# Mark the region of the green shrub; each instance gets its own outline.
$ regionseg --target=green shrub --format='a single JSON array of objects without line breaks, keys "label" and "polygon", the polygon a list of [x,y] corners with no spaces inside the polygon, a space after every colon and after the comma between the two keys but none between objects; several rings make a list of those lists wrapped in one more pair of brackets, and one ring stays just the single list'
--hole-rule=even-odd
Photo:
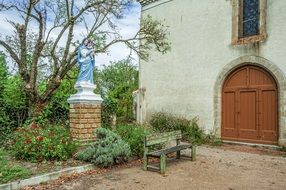
[{"label": "green shrub", "polygon": [[222,141],[221,139],[216,137],[215,132],[211,132],[211,133],[206,135],[205,138],[204,143],[206,143],[213,146],[221,146],[223,142]]},{"label": "green shrub", "polygon": [[16,158],[21,159],[32,161],[37,161],[39,162],[45,160],[65,160],[71,157],[77,146],[71,139],[69,135],[69,130],[64,127],[55,125],[51,125],[46,127],[39,127],[36,125],[30,125],[30,127],[26,127],[20,128],[15,132],[15,143],[13,144],[12,149],[15,154]]},{"label": "green shrub", "polygon": [[96,134],[97,138],[96,142],[92,144],[84,150],[80,152],[76,155],[76,158],[80,160],[91,162],[101,167],[107,167],[116,164],[122,163],[127,161],[131,154],[130,146],[125,142],[121,139],[119,135],[113,132],[108,129],[103,128],[99,128],[97,129],[96,130]]},{"label": "green shrub", "polygon": [[14,128],[13,127],[10,120],[9,116],[6,115],[6,113],[1,111],[1,107],[0,109],[0,147],[7,147],[8,142],[12,139],[12,133]]},{"label": "green shrub", "polygon": [[115,132],[120,135],[122,139],[130,145],[131,151],[133,156],[143,157],[144,147],[144,137],[149,133],[146,129],[141,126],[134,125],[130,124],[123,124],[115,126]]},{"label": "green shrub", "polygon": [[116,115],[115,112],[115,104],[112,100],[108,99],[104,99],[102,103],[102,110],[101,114],[102,122],[102,126],[105,128],[111,128],[112,124],[112,120],[113,120],[112,116]]},{"label": "green shrub", "polygon": [[106,66],[100,70],[95,70],[95,80],[98,88],[97,89],[99,93],[100,93],[104,100],[103,119],[103,123],[110,122],[112,117],[109,117],[115,114],[118,121],[122,121],[124,122],[134,120],[133,115],[133,101],[132,92],[138,89],[138,68],[130,62],[130,58],[126,60],[122,60],[117,62],[112,62],[107,66]]},{"label": "green shrub", "polygon": [[187,140],[194,143],[199,144],[203,144],[205,140],[205,135],[203,131],[198,125],[198,118],[196,117],[192,119],[191,119],[189,124],[186,128],[182,128],[183,137]]},{"label": "green shrub", "polygon": [[26,168],[19,166],[11,164],[8,160],[8,154],[4,149],[0,149],[0,184],[10,182],[8,181],[15,180],[21,178],[25,178],[30,176],[31,175],[31,171]]},{"label": "green shrub", "polygon": [[183,139],[192,142],[192,143],[201,144],[204,142],[204,134],[202,129],[200,129],[197,123],[198,122],[198,118],[196,117],[190,120],[180,117],[174,116],[168,113],[160,112],[152,115],[152,117],[150,121],[150,123],[154,130],[158,132],[166,132],[176,130],[180,130],[182,131]]},{"label": "green shrub", "polygon": [[17,75],[10,75],[8,69],[6,61],[6,56],[0,50],[0,109],[0,147],[7,147],[11,138],[11,135],[14,129],[20,125],[22,125],[26,117],[28,112],[27,105],[27,99],[22,89],[23,84],[21,78]]}]

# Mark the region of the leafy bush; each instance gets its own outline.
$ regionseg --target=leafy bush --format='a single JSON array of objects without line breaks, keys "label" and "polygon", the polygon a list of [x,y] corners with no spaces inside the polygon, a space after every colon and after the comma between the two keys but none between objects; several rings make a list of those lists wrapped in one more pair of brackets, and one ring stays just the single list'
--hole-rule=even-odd
[{"label": "leafy bush", "polygon": [[103,128],[100,128],[96,129],[96,134],[97,138],[96,142],[92,144],[84,150],[80,152],[76,155],[76,158],[80,160],[91,162],[97,165],[102,167],[106,167],[110,166],[114,164],[118,164],[127,161],[131,154],[130,146],[125,142],[121,139],[119,135],[107,129]]},{"label": "leafy bush", "polygon": [[115,106],[114,102],[111,101],[113,100],[108,99],[104,99],[102,103],[102,111],[101,115],[102,121],[102,126],[105,128],[111,128],[113,120],[113,116],[116,115],[115,112]]},{"label": "leafy bush", "polygon": [[95,70],[95,79],[97,87],[98,93],[100,93],[104,101],[102,115],[103,113],[103,123],[106,127],[106,125],[111,125],[112,118],[110,116],[116,115],[117,121],[128,122],[134,120],[133,115],[133,101],[132,92],[138,89],[138,78],[139,74],[138,69],[135,65],[132,64],[130,60],[122,60],[117,62],[111,62],[111,64],[105,67],[101,70]]},{"label": "leafy bush", "polygon": [[183,131],[183,137],[187,140],[194,143],[199,144],[200,144],[204,143],[205,139],[205,135],[203,130],[198,126],[198,119],[196,116],[195,118],[191,119],[188,127],[180,129]]},{"label": "leafy bush", "polygon": [[144,147],[144,137],[149,133],[146,129],[141,126],[134,125],[130,124],[123,124],[115,126],[115,132],[120,135],[122,139],[130,145],[131,151],[133,156],[143,157]]},{"label": "leafy bush", "polygon": [[[73,69],[69,71],[65,77],[63,78],[59,87],[55,93],[51,97],[51,98],[48,103],[41,112],[36,118],[28,118],[27,123],[31,122],[31,120],[35,121],[38,124],[42,125],[46,125],[46,123],[48,123],[59,124],[57,123],[63,124],[67,126],[68,124],[69,116],[68,118],[69,112],[69,104],[67,100],[70,96],[72,94],[76,93],[76,90],[74,88],[74,83],[75,83],[78,72],[77,68],[73,68]],[[40,93],[44,93],[46,91],[48,83],[48,80],[41,80],[41,81],[38,86],[39,90]]]},{"label": "leafy bush", "polygon": [[198,122],[198,118],[196,117],[190,120],[180,117],[174,116],[170,114],[162,112],[160,112],[152,115],[152,117],[150,121],[151,126],[153,127],[155,131],[162,132],[166,132],[176,130],[180,130],[182,131],[183,139],[198,144],[202,144],[204,141],[204,134],[202,129],[200,129],[197,123]]},{"label": "leafy bush", "polygon": [[31,171],[30,171],[26,168],[20,166],[14,165],[11,164],[8,159],[8,155],[6,151],[4,149],[0,149],[0,184],[8,182],[12,180],[16,180],[16,179],[29,177],[31,175]]},{"label": "leafy bush", "polygon": [[221,139],[216,137],[215,132],[211,132],[211,133],[206,135],[205,138],[205,143],[206,143],[213,146],[221,146],[223,142],[222,141]]},{"label": "leafy bush", "polygon": [[12,134],[13,128],[11,124],[11,122],[9,116],[7,116],[5,112],[1,111],[1,108],[0,111],[0,147],[6,147],[7,143],[11,138],[12,140]]},{"label": "leafy bush", "polygon": [[12,147],[12,149],[15,154],[16,158],[21,159],[32,161],[37,161],[39,162],[45,160],[65,160],[71,157],[73,153],[77,147],[75,143],[71,139],[69,135],[69,131],[64,127],[55,125],[51,125],[46,127],[41,127],[32,124],[28,127],[19,128],[15,133],[15,142]]},{"label": "leafy bush", "polygon": [[0,109],[0,147],[7,146],[7,142],[11,139],[11,135],[14,129],[23,123],[24,120],[27,115],[27,100],[22,89],[22,83],[20,78],[18,75],[10,76],[9,74],[5,56],[1,51],[0,53]]}]

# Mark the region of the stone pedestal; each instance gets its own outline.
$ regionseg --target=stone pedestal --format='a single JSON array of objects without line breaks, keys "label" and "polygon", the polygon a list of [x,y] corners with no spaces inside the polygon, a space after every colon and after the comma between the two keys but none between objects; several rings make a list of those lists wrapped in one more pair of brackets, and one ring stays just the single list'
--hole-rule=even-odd
[{"label": "stone pedestal", "polygon": [[74,85],[76,86],[74,87],[79,91],[75,94],[70,96],[68,100],[70,104],[70,131],[72,139],[76,140],[83,144],[95,140],[94,130],[101,126],[101,107],[102,99],[99,95],[92,93],[96,86],[92,84],[82,83]]}]

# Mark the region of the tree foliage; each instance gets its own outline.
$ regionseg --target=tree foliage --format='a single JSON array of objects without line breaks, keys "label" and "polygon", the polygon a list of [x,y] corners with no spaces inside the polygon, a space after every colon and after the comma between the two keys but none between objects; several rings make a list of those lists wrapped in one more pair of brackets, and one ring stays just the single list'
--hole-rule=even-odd
[{"label": "tree foliage", "polygon": [[[167,41],[167,31],[165,26],[161,22],[152,20],[150,16],[142,20],[142,24],[140,29],[133,37],[126,39],[122,37],[117,27],[118,19],[120,19],[133,0],[85,0],[81,1],[69,0],[24,0],[20,1],[14,0],[2,0],[0,4],[0,11],[13,11],[14,15],[21,17],[21,22],[8,20],[15,32],[0,39],[0,44],[16,64],[19,72],[19,76],[22,78],[24,91],[29,101],[29,114],[35,116],[42,111],[60,86],[62,81],[68,72],[73,68],[76,63],[76,48],[79,42],[74,36],[78,27],[83,27],[86,31],[86,36],[95,41],[96,48],[95,53],[106,53],[110,47],[118,43],[122,43],[135,52],[143,59],[148,59],[148,53],[153,47],[159,52],[164,53],[170,49],[170,45]],[[39,84],[44,80],[47,87],[43,90],[39,90]],[[139,39],[142,43],[137,43]]]},{"label": "tree foliage", "polygon": [[[5,56],[6,55],[2,52],[0,52],[0,89],[3,89],[5,84],[6,79],[7,81],[8,75],[8,70],[6,61]],[[2,97],[3,93],[3,91],[0,91],[0,97]]]},{"label": "tree foliage", "polygon": [[[131,120],[133,115],[132,110],[132,101],[133,103],[132,92],[138,88],[138,75],[139,73],[137,67],[132,64],[129,59],[116,62],[112,62],[110,65],[106,66],[100,71],[96,73],[97,78],[96,80],[98,85],[98,89],[102,96],[104,100],[104,108],[103,117],[110,117],[113,113],[120,119],[126,121]],[[110,118],[102,118],[107,120]]]},{"label": "tree foliage", "polygon": [[10,133],[17,127],[22,125],[24,121],[27,116],[27,100],[22,90],[23,85],[21,79],[18,75],[11,76],[8,71],[8,68],[6,62],[5,55],[2,53],[0,53],[0,110],[0,145],[4,145],[2,144],[11,138]]}]

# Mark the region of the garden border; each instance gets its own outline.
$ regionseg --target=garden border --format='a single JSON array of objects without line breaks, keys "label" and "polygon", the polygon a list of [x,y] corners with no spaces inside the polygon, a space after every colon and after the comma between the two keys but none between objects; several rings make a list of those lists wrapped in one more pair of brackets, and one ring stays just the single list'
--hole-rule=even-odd
[{"label": "garden border", "polygon": [[79,173],[94,169],[95,168],[94,164],[88,164],[86,165],[66,168],[59,171],[52,172],[37,176],[32,177],[27,179],[20,180],[0,185],[0,190],[15,190],[23,188],[24,186],[35,185],[45,182],[52,181],[50,180],[55,180],[64,175],[75,173]]}]

